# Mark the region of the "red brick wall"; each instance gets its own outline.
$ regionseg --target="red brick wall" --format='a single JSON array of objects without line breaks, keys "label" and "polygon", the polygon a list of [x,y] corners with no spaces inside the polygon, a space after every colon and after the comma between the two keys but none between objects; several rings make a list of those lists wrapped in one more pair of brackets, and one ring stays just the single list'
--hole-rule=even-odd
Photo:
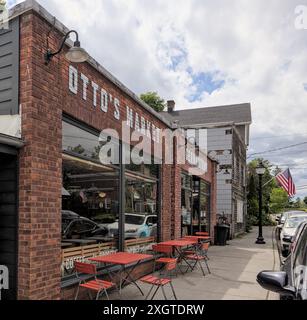
[{"label": "red brick wall", "polygon": [[61,228],[61,187],[62,183],[61,170],[61,113],[58,88],[56,84],[57,80],[54,74],[47,72],[43,64],[41,53],[41,46],[45,42],[43,26],[38,19],[32,19],[32,14],[25,14],[21,19],[20,26],[21,30],[20,41],[20,99],[22,114],[22,137],[26,144],[20,154],[19,199],[19,246],[18,269],[18,299],[60,299],[60,290]]},{"label": "red brick wall", "polygon": [[[82,89],[77,96],[68,91],[68,72],[69,64],[62,54],[54,58],[49,65],[45,67],[43,56],[46,49],[46,36],[50,29],[50,25],[35,13],[29,12],[21,16],[20,27],[21,31],[20,38],[21,47],[20,56],[20,99],[22,114],[22,137],[26,144],[20,155],[19,234],[18,299],[60,299],[61,231],[61,196],[62,174],[61,146],[62,136],[62,111],[99,130],[106,128],[115,128],[120,131],[121,122],[115,119],[112,112],[105,113],[101,111],[99,107],[93,108],[90,93],[86,102],[82,98]],[[162,187],[162,217],[161,234],[163,240],[180,237],[181,231],[181,165],[163,165],[161,181]],[[77,66],[78,70],[121,101],[121,121],[126,120],[126,105],[133,109],[160,128],[165,128],[165,124],[151,114],[88,64],[84,63]],[[49,40],[49,44],[54,51],[57,47],[63,35],[56,31],[51,31]],[[203,178],[215,185],[214,163],[209,162],[209,171]],[[215,211],[215,194],[212,194],[213,214]]]}]

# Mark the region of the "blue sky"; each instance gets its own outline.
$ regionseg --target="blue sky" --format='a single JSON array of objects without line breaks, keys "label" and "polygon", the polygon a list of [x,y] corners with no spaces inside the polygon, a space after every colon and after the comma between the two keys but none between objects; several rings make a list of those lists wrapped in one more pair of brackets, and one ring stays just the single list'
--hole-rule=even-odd
[{"label": "blue sky", "polygon": [[[175,99],[177,109],[183,109],[248,102],[252,105],[253,120],[249,153],[258,152],[305,141],[307,140],[306,128],[307,74],[307,29],[295,29],[296,14],[295,7],[302,4],[302,0],[259,0],[255,1],[237,0],[167,0],[144,1],[136,0],[90,0],[38,0],[41,4],[67,26],[78,30],[82,44],[92,56],[137,94],[147,91],[156,91],[165,99]],[[287,150],[264,155],[275,164],[284,167],[290,167],[297,185],[307,185],[307,150],[306,145]],[[301,197],[307,195],[307,189],[298,193]],[[10,0],[9,6],[15,2]]]}]

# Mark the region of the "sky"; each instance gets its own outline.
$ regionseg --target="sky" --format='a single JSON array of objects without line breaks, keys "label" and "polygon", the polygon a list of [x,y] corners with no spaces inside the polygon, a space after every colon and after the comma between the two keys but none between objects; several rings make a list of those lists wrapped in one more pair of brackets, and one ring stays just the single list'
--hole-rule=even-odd
[{"label": "sky", "polygon": [[[297,29],[298,14],[295,10],[298,5],[307,5],[307,0],[232,0],[151,0],[39,0],[38,2],[68,27],[75,29],[79,32],[82,45],[92,56],[129,88],[137,94],[149,91],[157,91],[165,100],[172,99],[176,101],[176,110],[184,109],[251,102],[253,122],[251,128],[251,138],[248,154],[274,149],[307,141],[306,111],[307,93],[307,28]],[[283,168],[290,167],[296,186],[307,185],[307,143],[295,147],[260,155]],[[301,197],[307,196],[307,188],[296,193]],[[11,6],[21,1],[9,0],[7,5]],[[307,22],[307,13],[303,18]]]}]

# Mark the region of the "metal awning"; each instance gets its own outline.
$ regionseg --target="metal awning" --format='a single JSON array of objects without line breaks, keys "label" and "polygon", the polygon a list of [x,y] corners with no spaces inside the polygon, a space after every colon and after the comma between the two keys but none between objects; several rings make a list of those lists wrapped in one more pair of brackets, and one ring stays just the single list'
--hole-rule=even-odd
[{"label": "metal awning", "polygon": [[1,153],[16,154],[18,149],[22,148],[24,145],[24,141],[21,139],[7,135],[0,133],[0,151]]}]

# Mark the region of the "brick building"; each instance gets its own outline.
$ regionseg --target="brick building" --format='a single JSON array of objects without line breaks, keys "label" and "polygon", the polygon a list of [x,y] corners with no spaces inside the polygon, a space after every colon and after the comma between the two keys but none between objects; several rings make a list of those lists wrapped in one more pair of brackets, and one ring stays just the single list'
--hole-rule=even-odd
[{"label": "brick building", "polygon": [[[176,129],[173,123],[154,111],[91,57],[86,62],[77,64],[66,60],[64,54],[72,44],[67,40],[63,52],[54,57],[48,65],[44,59],[47,48],[56,51],[63,37],[69,30],[58,21],[35,1],[26,1],[12,8],[9,13],[9,28],[0,30],[0,207],[0,265],[8,266],[10,273],[10,290],[4,292],[3,296],[8,299],[70,299],[77,281],[73,273],[73,260],[85,260],[90,257],[120,250],[144,252],[149,250],[153,242],[180,237],[182,233],[191,233],[197,230],[207,230],[213,236],[214,226],[216,222],[216,161],[198,151],[196,160],[205,164],[206,170],[200,174],[191,174],[191,168],[195,170],[195,163],[186,157],[184,163],[165,163],[163,154],[153,161],[136,164],[123,161],[127,151],[138,144],[123,137],[122,132],[128,128],[137,131],[149,147],[147,156],[152,160],[151,151],[158,146],[166,147],[160,134],[166,129],[172,131]],[[106,146],[111,146],[119,161],[107,165],[99,161],[101,155],[108,155],[108,151],[104,152]],[[149,271],[150,261],[137,271],[143,273]],[[198,214],[192,213],[193,202],[199,205]],[[113,129],[113,133],[101,135],[101,130]],[[194,147],[185,142],[183,146],[187,149]],[[142,154],[145,159],[147,154],[144,150]]]},{"label": "brick building", "polygon": [[246,155],[249,142],[249,129],[252,122],[251,107],[249,103],[211,107],[207,107],[190,110],[174,110],[174,103],[171,103],[167,112],[163,112],[163,115],[170,120],[176,121],[178,125],[185,129],[188,135],[192,132],[193,136],[197,136],[197,132],[205,131],[204,137],[199,139],[199,143],[204,142],[210,156],[219,162],[219,168],[217,174],[217,212],[218,216],[225,216],[230,224],[231,228],[230,233],[231,238],[245,231],[247,215],[246,186]]}]

